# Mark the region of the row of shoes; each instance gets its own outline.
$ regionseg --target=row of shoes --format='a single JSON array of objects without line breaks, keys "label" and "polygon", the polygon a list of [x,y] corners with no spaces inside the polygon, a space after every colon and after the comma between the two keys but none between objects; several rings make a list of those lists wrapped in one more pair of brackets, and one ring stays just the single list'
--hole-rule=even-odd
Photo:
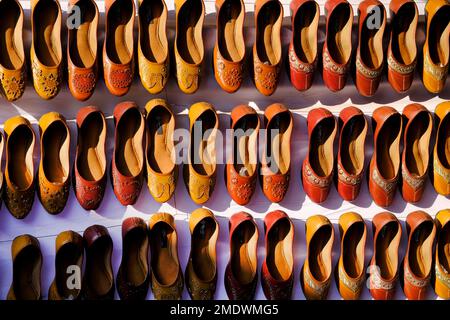
[{"label": "row of shoes", "polygon": [[[417,47],[415,39],[418,20],[417,6],[413,0],[391,0],[390,7],[392,14],[390,42],[387,55],[383,47],[383,38],[386,27],[386,10],[379,0],[364,0],[359,5],[358,45],[354,62],[356,88],[363,96],[372,96],[378,88],[385,62],[388,66],[388,79],[395,91],[404,92],[410,88],[417,62]],[[31,25],[32,29],[31,61],[33,82],[36,91],[43,99],[51,99],[59,93],[62,82],[62,56],[61,33],[62,17],[59,0],[33,0],[32,5]],[[69,88],[75,99],[86,100],[93,94],[98,77],[97,32],[99,13],[94,0],[70,0],[67,55]],[[109,92],[120,97],[127,93],[133,81],[135,65],[134,23],[136,8],[133,0],[105,0],[106,31],[103,53],[104,79]],[[166,33],[167,9],[164,0],[139,0],[139,19],[138,64],[142,84],[151,94],[163,91],[169,76],[169,47]],[[243,80],[246,49],[243,33],[245,9],[243,0],[217,0],[217,38],[213,54],[213,62],[216,80],[222,89],[230,93],[238,90]],[[265,95],[274,94],[279,80],[282,60],[282,43],[281,39],[283,7],[279,0],[258,0],[255,4],[256,37],[252,52],[253,60],[253,79],[258,90]],[[202,33],[205,10],[203,0],[175,0],[176,13],[175,68],[179,88],[186,93],[195,93],[199,87],[204,54]],[[327,0],[326,5],[326,38],[322,53],[323,81],[332,92],[340,90],[345,86],[352,59],[353,50],[352,43],[353,8],[346,0]],[[318,59],[317,35],[320,13],[318,4],[313,0],[292,0],[292,35],[288,55],[290,80],[297,90],[306,90],[311,86]],[[25,89],[25,59],[23,47],[23,10],[18,0],[6,0],[1,3],[0,36],[4,44],[0,57],[0,91],[7,100],[13,101],[21,97]],[[450,5],[447,0],[428,0],[426,7],[426,39],[423,49],[423,66],[421,73],[425,88],[432,93],[438,93],[444,88],[449,66]]]},{"label": "row of shoes", "polygon": [[[82,299],[113,299],[116,285],[119,297],[124,300],[144,300],[150,285],[156,300],[176,300],[181,299],[185,281],[191,300],[213,300],[217,283],[217,258],[216,247],[219,231],[219,225],[213,213],[206,209],[197,209],[190,215],[191,251],[183,278],[177,248],[177,233],[173,216],[166,213],[157,213],[151,217],[148,225],[140,218],[131,217],[124,220],[122,226],[122,259],[115,280],[111,261],[113,243],[107,229],[97,224],[86,229],[83,237],[73,231],[64,231],[56,237],[55,276],[47,294],[50,300]],[[398,250],[402,235],[402,227],[397,218],[389,212],[383,212],[373,216],[373,256],[369,264],[367,282],[365,257],[367,233],[366,223],[359,214],[351,212],[342,214],[339,219],[340,240],[340,256],[334,271],[336,286],[343,299],[352,300],[359,299],[366,283],[373,298],[379,300],[393,299],[399,279],[406,297],[411,300],[422,300],[427,298],[428,289],[431,283],[437,295],[444,299],[450,299],[450,255],[447,249],[450,244],[450,209],[439,211],[434,220],[424,211],[411,212],[407,217],[408,244],[404,258],[400,265]],[[261,285],[266,298],[272,300],[282,300],[291,299],[294,282],[294,226],[288,215],[279,210],[268,213],[264,220],[266,253],[261,269]],[[230,258],[225,270],[224,283],[228,297],[232,300],[253,300],[258,279],[257,245],[259,236],[258,228],[252,216],[240,211],[229,218]],[[332,251],[334,239],[334,228],[330,221],[323,215],[313,215],[306,220],[306,256],[300,277],[303,293],[307,299],[326,299],[332,282]],[[13,281],[7,297],[14,300],[41,299],[40,279],[42,258],[38,240],[29,234],[14,238],[12,245]],[[86,251],[86,265],[83,278],[81,272]],[[73,282],[81,285],[72,287]],[[151,258],[148,264],[149,249]]]}]

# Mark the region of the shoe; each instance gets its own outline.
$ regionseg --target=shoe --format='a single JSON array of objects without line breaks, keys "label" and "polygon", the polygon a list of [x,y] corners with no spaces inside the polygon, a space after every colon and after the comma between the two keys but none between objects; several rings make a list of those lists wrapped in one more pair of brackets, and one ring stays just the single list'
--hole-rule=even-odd
[{"label": "shoe", "polygon": [[292,0],[290,5],[292,20],[292,36],[289,47],[289,74],[292,85],[299,91],[304,91],[310,88],[312,84],[317,63],[318,41],[318,29],[320,14],[320,9],[318,3],[313,0]]},{"label": "shoe", "polygon": [[383,207],[386,207],[392,204],[395,194],[399,178],[400,156],[400,143],[402,132],[402,117],[396,110],[390,107],[380,107],[375,110],[372,116],[373,120],[374,140],[374,149],[369,168],[369,178],[368,182],[370,195],[376,204]]},{"label": "shoe", "polygon": [[85,230],[83,235],[86,254],[86,263],[82,286],[82,296],[84,300],[113,300],[115,288],[114,283],[114,277],[111,259],[113,248],[113,243],[108,231],[105,227],[98,225],[92,225]]},{"label": "shoe", "polygon": [[282,56],[282,44],[281,35],[283,15],[283,7],[279,0],[257,0],[255,3],[255,11],[254,9],[256,32],[256,38],[253,47],[253,75],[256,88],[261,93],[266,96],[272,95],[275,91],[279,81]]},{"label": "shoe", "polygon": [[30,56],[34,88],[40,97],[47,100],[55,97],[60,91],[62,79],[62,71],[61,67],[62,61],[61,29],[62,25],[62,15],[59,0],[32,0],[31,5],[31,17],[32,39]]},{"label": "shoe", "polygon": [[228,298],[231,300],[253,300],[254,298],[258,278],[257,271],[258,264],[257,261],[257,246],[259,234],[257,226],[252,216],[244,212],[240,212],[230,216],[229,226],[230,258],[225,270],[224,283]]},{"label": "shoe", "polygon": [[176,36],[174,45],[176,68],[176,74],[178,85],[181,91],[187,94],[191,94],[197,91],[199,87],[202,67],[204,56],[204,47],[202,34],[205,12],[205,8],[203,0],[175,0],[176,18]]},{"label": "shoe", "polygon": [[403,117],[405,121],[404,139],[402,157],[402,185],[401,190],[403,198],[406,202],[414,203],[421,200],[425,188],[425,184],[428,174],[430,142],[433,127],[433,122],[431,114],[425,107],[419,104],[410,104],[403,109]]},{"label": "shoe", "polygon": [[446,196],[450,196],[450,149],[449,145],[450,137],[450,102],[443,102],[438,105],[435,110],[435,117],[437,125],[436,141],[433,152],[433,184],[437,193]]},{"label": "shoe", "polygon": [[243,81],[243,68],[246,51],[243,29],[245,16],[245,6],[243,0],[216,0],[216,18],[217,30],[216,41],[213,53],[213,62],[215,78],[220,87],[225,91],[229,93],[234,93],[239,89]]},{"label": "shoe", "polygon": [[260,178],[260,183],[264,194],[269,201],[277,203],[283,200],[288,190],[290,178],[291,156],[291,137],[294,124],[291,112],[282,104],[275,103],[265,108],[264,119],[266,131],[263,156],[261,161]]},{"label": "shoe", "polygon": [[178,256],[178,247],[177,233],[173,216],[167,213],[157,213],[151,216],[149,223],[151,254],[151,287],[156,300],[180,300],[183,289],[183,277]]},{"label": "shoe", "polygon": [[[383,4],[377,0],[365,0],[360,3],[358,8],[359,16],[359,42],[356,55],[356,71],[355,84],[357,89],[361,95],[369,97],[374,95],[378,88],[381,79],[385,58],[383,44],[383,38],[386,26],[386,11]],[[376,21],[381,24],[375,27],[370,24],[375,14],[382,14],[380,21]]]},{"label": "shoe", "polygon": [[323,80],[328,89],[335,92],[343,89],[347,80],[347,74],[349,69],[352,53],[352,41],[351,41],[353,21],[353,10],[351,5],[345,0],[327,0],[325,4],[326,18],[326,39],[323,48],[322,58],[323,70]]},{"label": "shoe", "polygon": [[389,300],[393,299],[395,293],[398,276],[399,261],[399,255],[398,250],[402,233],[402,229],[400,224],[396,217],[392,214],[387,212],[383,212],[374,216],[372,220],[373,240],[374,245],[373,254],[369,267],[369,289],[372,296],[375,300]]},{"label": "shoe", "polygon": [[169,201],[172,197],[175,190],[178,177],[178,167],[175,163],[175,150],[173,134],[176,126],[174,115],[169,104],[164,99],[153,99],[146,104],[146,136],[146,158],[147,182],[150,193],[156,201],[161,203]]},{"label": "shoe", "polygon": [[368,124],[363,112],[357,108],[352,106],[343,109],[340,113],[339,118],[339,124],[340,128],[338,154],[337,159],[337,178],[335,182],[339,194],[345,201],[353,201],[358,197],[360,190],[363,177],[365,154],[365,144],[368,128]]},{"label": "shoe", "polygon": [[104,78],[106,86],[112,95],[118,96],[122,96],[128,93],[133,81],[134,73],[134,33],[135,5],[133,0],[105,0],[105,37],[103,51],[103,60]]},{"label": "shoe", "polygon": [[253,108],[245,105],[238,105],[231,111],[231,129],[233,133],[233,137],[232,158],[227,162],[225,172],[227,190],[233,200],[240,205],[245,205],[249,203],[251,198],[254,193],[256,187],[257,173],[257,163],[258,153],[257,146],[260,124],[259,116]]},{"label": "shoe", "polygon": [[32,236],[27,234],[15,237],[12,243],[11,248],[13,272],[13,276],[12,283],[6,297],[7,300],[40,300],[42,296],[41,289],[41,281],[42,255],[40,247],[39,240]]},{"label": "shoe", "polygon": [[327,110],[323,108],[317,108],[312,110],[308,114],[307,121],[309,140],[309,147],[307,155],[303,162],[302,169],[302,178],[303,188],[305,192],[313,202],[320,203],[324,202],[328,196],[332,181],[334,166],[334,143],[337,131],[337,122],[333,115]]},{"label": "shoe", "polygon": [[450,3],[446,0],[428,0],[425,6],[426,20],[426,39],[423,48],[423,63],[422,78],[425,88],[432,93],[438,93],[443,90],[448,73],[450,53],[448,39],[450,35]]},{"label": "shoe", "polygon": [[55,241],[55,277],[49,288],[48,295],[48,300],[76,300],[80,298],[81,286],[74,286],[70,287],[69,284],[73,284],[74,276],[81,276],[84,252],[83,239],[79,234],[70,230],[59,233]]},{"label": "shoe", "polygon": [[423,211],[417,211],[410,213],[407,217],[406,222],[408,234],[408,245],[403,263],[403,289],[406,297],[410,300],[425,300],[426,297],[432,271],[432,261],[433,257],[436,228],[433,219],[428,214]]},{"label": "shoe", "polygon": [[352,212],[343,213],[339,218],[340,244],[340,257],[335,272],[336,284],[341,297],[345,300],[358,300],[361,295],[365,282],[365,253],[367,233],[367,229],[364,220],[359,214]]},{"label": "shoe", "polygon": [[435,259],[435,273],[432,279],[432,283],[435,291],[438,296],[443,299],[450,299],[450,254],[447,248],[450,246],[450,210],[446,209],[438,212],[435,219],[437,230],[437,235]]},{"label": "shoe", "polygon": [[0,93],[6,100],[11,102],[20,98],[23,94],[25,90],[26,80],[26,71],[23,38],[23,27],[24,13],[21,5],[18,0],[8,0],[0,2],[0,10],[1,14],[0,23],[0,37],[1,41],[0,52]]},{"label": "shoe", "polygon": [[307,300],[324,300],[327,298],[329,289],[331,284],[332,266],[332,250],[334,239],[334,231],[333,226],[326,216],[318,215],[312,215],[306,221],[305,229],[306,237],[306,247],[307,249],[305,261],[301,271],[300,280],[303,292]]},{"label": "shoe", "polygon": [[294,232],[294,226],[287,214],[282,211],[278,210],[267,213],[264,219],[266,256],[261,268],[261,284],[265,297],[269,300],[290,300],[292,296],[292,291],[294,283],[294,259],[293,254]]},{"label": "shoe", "polygon": [[213,300],[216,289],[217,281],[217,259],[216,248],[219,232],[219,225],[214,215],[210,210],[200,208],[193,211],[189,220],[189,225],[191,236],[191,246],[190,255],[185,273],[186,286],[192,300]]},{"label": "shoe", "polygon": [[[75,99],[82,101],[88,100],[94,92],[98,77],[97,54],[97,32],[99,16],[98,8],[94,0],[69,0],[69,15],[67,20],[68,28],[68,41],[67,52],[68,74],[68,84],[70,92]],[[75,22],[73,16],[77,11],[73,10],[76,5],[79,9],[81,24],[76,27],[69,27],[69,24]]]},{"label": "shoe", "polygon": [[38,178],[39,184],[37,193],[41,203],[46,211],[51,214],[57,214],[63,211],[66,205],[68,199],[70,186],[70,131],[63,116],[56,112],[50,112],[43,115],[39,121],[39,127],[41,135],[40,147],[41,155],[38,173]]},{"label": "shoe", "polygon": [[417,54],[416,33],[419,16],[418,9],[415,1],[409,0],[391,0],[389,7],[391,15],[391,32],[387,56],[388,72],[388,80],[394,90],[399,93],[405,92],[410,88],[414,78],[414,73],[417,62]]},{"label": "shoe", "polygon": [[216,151],[215,149],[216,139],[219,123],[217,114],[214,108],[211,104],[204,102],[200,102],[192,105],[189,110],[190,130],[189,162],[184,164],[183,171],[185,185],[192,200],[197,204],[202,204],[208,201],[213,192],[216,179]]},{"label": "shoe", "polygon": [[145,300],[149,287],[150,280],[149,273],[148,257],[149,247],[148,231],[147,226],[141,218],[131,217],[124,220],[122,224],[122,260],[117,275],[116,281],[118,294],[121,300]]},{"label": "shoe", "polygon": [[4,124],[4,128],[6,143],[5,186],[4,199],[4,203],[11,214],[18,219],[23,219],[28,215],[32,208],[35,192],[35,182],[33,157],[35,146],[35,134],[28,120],[20,116],[16,116],[7,120]]},{"label": "shoe", "polygon": [[152,0],[139,0],[139,32],[138,51],[139,73],[142,84],[147,91],[151,94],[158,94],[164,89],[169,77],[169,54],[168,41],[166,33],[166,26],[168,13],[165,1],[161,0],[154,1]]},{"label": "shoe", "polygon": [[123,206],[135,204],[142,189],[144,169],[144,144],[145,122],[144,118],[137,105],[133,102],[122,102],[117,105],[114,110],[115,134],[115,144],[111,167],[112,173],[112,183],[115,195],[119,201]]}]

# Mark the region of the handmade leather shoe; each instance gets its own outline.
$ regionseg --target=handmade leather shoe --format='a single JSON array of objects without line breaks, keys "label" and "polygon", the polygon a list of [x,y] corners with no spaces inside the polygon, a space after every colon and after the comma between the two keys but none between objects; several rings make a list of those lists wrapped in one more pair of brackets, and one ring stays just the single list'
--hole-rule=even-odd
[{"label": "handmade leather shoe", "polygon": [[317,63],[318,41],[318,29],[320,14],[320,8],[316,1],[312,0],[291,0],[290,7],[292,14],[292,36],[289,47],[289,72],[291,83],[297,90],[302,91],[309,89],[312,84]]},{"label": "handmade leather shoe", "polygon": [[433,0],[427,2],[425,6],[426,20],[426,39],[423,48],[423,63],[422,78],[425,88],[432,93],[438,93],[443,90],[448,73],[450,52],[448,39],[450,35],[450,3],[446,0]]},{"label": "handmade leather shoe", "polygon": [[146,154],[147,182],[150,193],[157,202],[167,202],[172,196],[175,190],[178,177],[178,167],[175,163],[175,149],[174,142],[175,118],[168,103],[162,99],[153,99],[146,104],[146,127],[147,125]]},{"label": "handmade leather shoe", "polygon": [[75,300],[79,298],[81,290],[81,287],[69,287],[68,284],[73,284],[73,276],[81,276],[81,272],[83,265],[83,257],[84,253],[83,238],[76,232],[69,230],[58,234],[55,241],[55,276],[50,286],[48,293],[48,300]]},{"label": "handmade leather shoe", "polygon": [[67,20],[68,26],[68,42],[67,51],[68,73],[68,84],[71,94],[80,101],[84,101],[90,98],[94,92],[98,77],[97,54],[97,32],[99,16],[98,8],[94,0],[69,0],[69,8],[74,8],[75,6],[79,8],[81,22],[79,26],[70,26],[69,24],[74,22],[73,15],[77,12],[73,9],[69,9],[70,14]]},{"label": "handmade leather shoe", "polygon": [[407,91],[410,88],[414,78],[414,73],[417,62],[417,54],[416,33],[419,17],[417,5],[414,0],[392,0],[389,5],[391,16],[391,32],[387,56],[388,70],[388,80],[394,90],[400,93]]},{"label": "handmade leather shoe", "polygon": [[339,218],[339,227],[341,243],[340,244],[340,257],[335,271],[337,287],[342,298],[346,300],[358,300],[365,284],[365,252],[367,233],[367,229],[364,220],[359,214],[352,212],[343,213]]},{"label": "handmade leather shoe", "polygon": [[335,140],[337,129],[337,123],[335,118],[327,109],[321,108],[312,109],[308,114],[307,121],[309,140],[309,147],[307,155],[303,162],[302,169],[302,179],[303,187],[305,192],[313,202],[320,203],[327,199],[332,181],[334,166],[334,149],[333,145]]},{"label": "handmade leather shoe", "polygon": [[40,300],[42,295],[41,288],[41,279],[42,255],[38,239],[30,235],[26,234],[14,238],[11,247],[13,273],[12,278],[12,283],[7,295],[7,300]]},{"label": "handmade leather shoe", "polygon": [[266,256],[261,269],[261,283],[264,294],[268,300],[290,300],[292,295],[292,291],[294,283],[294,259],[293,254],[294,232],[294,226],[287,214],[279,210],[267,213],[264,219]]},{"label": "handmade leather shoe", "polygon": [[255,8],[254,12],[255,16],[256,36],[255,42],[253,46],[253,76],[255,85],[259,92],[266,96],[272,95],[275,91],[279,82],[282,57],[282,44],[281,35],[283,15],[283,7],[279,0],[257,0],[255,3]]},{"label": "handmade leather shoe", "polygon": [[337,161],[337,170],[336,174],[337,178],[335,182],[339,194],[345,201],[353,201],[358,197],[360,190],[363,177],[365,153],[365,143],[368,127],[367,121],[362,111],[355,107],[351,106],[341,110],[339,117],[339,124],[340,128],[339,143]]},{"label": "handmade leather shoe", "polygon": [[[358,8],[359,16],[359,42],[356,55],[356,74],[355,81],[356,87],[360,94],[364,96],[373,96],[377,90],[380,82],[385,59],[383,47],[383,38],[386,25],[386,12],[382,3],[377,0],[365,0],[360,3]],[[371,25],[371,21],[374,15],[378,15],[383,14],[376,22],[380,24],[375,27]]]},{"label": "handmade leather shoe", "polygon": [[134,73],[134,36],[133,34],[135,14],[135,4],[133,0],[105,0],[105,39],[103,49],[103,60],[104,78],[106,86],[110,93],[116,96],[124,96],[129,90],[133,81]]},{"label": "handmade leather shoe", "polygon": [[164,0],[139,0],[139,32],[138,51],[139,73],[142,84],[147,91],[152,94],[158,94],[163,90],[167,82],[169,75],[169,53],[168,42],[166,32],[166,27],[168,11]]},{"label": "handmade leather shoe", "polygon": [[398,278],[399,258],[398,250],[402,233],[401,225],[395,216],[388,212],[382,212],[374,216],[372,220],[373,240],[374,245],[373,250],[373,256],[370,263],[369,270],[369,289],[372,296],[375,300],[389,300],[393,298],[396,288],[396,283]]},{"label": "handmade leather shoe", "polygon": [[150,282],[148,261],[149,243],[147,226],[142,218],[131,217],[124,220],[122,224],[122,260],[117,275],[116,283],[119,296],[121,300],[143,300],[146,298]]},{"label": "handmade leather shoe", "polygon": [[216,178],[216,152],[215,147],[216,139],[219,123],[217,114],[214,108],[211,104],[204,102],[200,102],[192,105],[189,110],[190,130],[190,142],[188,158],[188,163],[184,164],[183,169],[184,181],[189,194],[192,200],[198,204],[202,204],[208,201],[214,189]]},{"label": "handmade leather shoe", "polygon": [[248,106],[242,105],[238,105],[231,111],[231,126],[233,137],[232,152],[231,159],[227,162],[225,170],[227,190],[233,200],[240,205],[244,205],[248,204],[255,190],[257,177],[257,160],[258,156],[257,143],[260,125],[259,117],[254,109]]},{"label": "handmade leather shoe", "polygon": [[338,91],[344,88],[347,80],[347,76],[352,53],[352,40],[351,42],[353,19],[353,10],[351,5],[345,0],[327,0],[325,4],[326,20],[326,38],[324,43],[322,56],[323,68],[323,80],[326,86],[332,91]]},{"label": "handmade leather shoe", "polygon": [[244,21],[245,17],[245,8],[243,0],[215,0],[216,10],[216,19],[217,31],[216,42],[213,53],[213,61],[215,78],[220,87],[225,91],[229,93],[235,93],[240,87],[243,80],[243,67],[246,50],[243,32]]},{"label": "handmade leather shoe", "polygon": [[16,116],[7,120],[4,124],[4,128],[6,144],[5,185],[4,200],[5,204],[9,211],[15,218],[22,219],[26,217],[31,210],[34,201],[35,183],[33,156],[35,145],[35,134],[28,120],[20,116]]},{"label": "handmade leather shoe", "polygon": [[197,91],[199,87],[201,75],[201,69],[204,57],[204,47],[202,34],[205,12],[205,8],[203,0],[175,0],[176,18],[176,36],[174,45],[176,68],[176,75],[179,88],[183,93],[191,94]]},{"label": "handmade leather shoe", "polygon": [[51,214],[58,214],[63,210],[67,202],[70,186],[70,131],[63,116],[56,112],[50,112],[43,115],[39,121],[39,126],[41,135],[40,144],[41,155],[38,173],[38,180],[39,182],[37,194],[45,210]]},{"label": "handmade leather shoe", "polygon": [[214,215],[210,210],[199,208],[192,212],[189,221],[189,225],[191,236],[191,244],[190,255],[185,273],[186,285],[187,289],[192,300],[213,300],[216,289],[217,279],[217,259],[216,248],[219,232],[219,225]]},{"label": "handmade leather shoe", "polygon": [[92,225],[85,230],[83,235],[86,254],[86,263],[82,286],[82,295],[85,300],[110,300],[114,299],[114,291],[115,291],[113,270],[111,262],[111,258],[113,249],[113,243],[108,231],[104,226],[98,225]]},{"label": "handmade leather shoe", "polygon": [[432,279],[432,283],[435,291],[438,296],[443,299],[450,299],[450,255],[448,248],[450,245],[450,209],[446,209],[438,212],[435,219],[437,231],[437,237],[435,259],[435,273]]},{"label": "handmade leather shoe", "polygon": [[408,245],[403,263],[403,289],[406,297],[410,300],[422,300],[426,299],[427,291],[430,283],[430,279],[432,271],[432,265],[434,244],[436,229],[433,219],[428,214],[423,211],[416,211],[411,213],[407,217],[406,222],[408,234]]},{"label": "handmade leather shoe", "polygon": [[284,198],[288,190],[290,178],[291,156],[290,146],[291,144],[291,137],[294,125],[292,115],[288,108],[281,104],[275,103],[265,109],[264,118],[266,132],[263,157],[261,161],[260,178],[260,183],[264,194],[270,202],[281,202]]},{"label": "handmade leather shoe", "polygon": [[450,196],[450,152],[449,148],[450,134],[450,102],[443,102],[438,105],[435,110],[435,117],[438,128],[436,135],[436,141],[433,152],[433,174],[432,178],[434,187],[437,193],[446,196]]},{"label": "handmade leather shoe", "polygon": [[0,47],[0,93],[7,101],[14,101],[18,99],[22,96],[25,89],[26,81],[26,74],[25,59],[23,39],[23,27],[24,13],[21,5],[18,0],[8,0],[0,2],[0,38],[2,43]]},{"label": "handmade leather shoe", "polygon": [[305,229],[306,237],[306,257],[301,272],[300,280],[305,297],[309,300],[323,300],[327,298],[328,292],[331,284],[332,266],[332,250],[334,239],[334,230],[332,224],[325,216],[319,215],[315,215],[309,217],[306,221]]},{"label": "handmade leather shoe", "polygon": [[255,293],[258,278],[257,271],[257,246],[259,235],[257,226],[253,218],[250,214],[243,212],[239,212],[230,217],[229,225],[230,259],[225,270],[224,283],[228,298],[231,300],[253,300]]},{"label": "handmade leather shoe", "polygon": [[400,158],[400,143],[402,131],[402,117],[396,110],[390,107],[380,107],[375,110],[372,115],[373,119],[374,141],[374,149],[369,168],[369,191],[372,198],[376,204],[383,207],[387,207],[393,202],[399,178]]},{"label": "handmade leather shoe", "polygon": [[155,213],[149,220],[151,255],[151,286],[155,299],[160,300],[180,300],[183,289],[183,277],[178,256],[177,233],[173,216],[167,213]]},{"label": "handmade leather shoe", "polygon": [[104,194],[106,186],[106,159],[105,148],[107,129],[104,114],[96,107],[89,106],[80,109],[76,118],[78,133],[77,146],[74,167],[74,173],[72,179],[76,197],[81,206],[86,210],[96,210],[101,204]]},{"label": "handmade leather shoe", "polygon": [[31,18],[32,38],[30,58],[32,66],[32,72],[34,88],[40,97],[44,99],[53,99],[59,92],[61,87],[62,77],[61,63],[62,59],[61,30],[62,24],[62,15],[59,0],[31,0]]},{"label": "handmade leather shoe", "polygon": [[424,191],[428,174],[430,141],[433,128],[433,121],[430,112],[423,106],[419,104],[410,104],[403,109],[403,117],[406,122],[405,126],[402,159],[402,185],[401,190],[403,198],[406,202],[414,203],[420,201]]},{"label": "handmade leather shoe", "polygon": [[144,144],[145,122],[144,118],[137,105],[133,102],[122,102],[117,105],[114,110],[115,134],[115,142],[111,168],[112,172],[111,178],[114,191],[117,198],[122,205],[132,205],[136,202],[141,190],[143,182],[144,166]]}]

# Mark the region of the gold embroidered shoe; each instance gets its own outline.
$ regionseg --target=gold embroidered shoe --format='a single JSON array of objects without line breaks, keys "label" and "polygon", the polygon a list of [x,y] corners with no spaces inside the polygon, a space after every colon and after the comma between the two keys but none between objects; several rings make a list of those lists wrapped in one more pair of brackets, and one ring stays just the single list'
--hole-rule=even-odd
[{"label": "gold embroidered shoe", "polygon": [[39,96],[44,99],[52,99],[59,93],[62,80],[62,72],[61,68],[62,56],[61,36],[62,16],[59,0],[32,0],[31,5],[31,16],[32,40],[30,58],[32,66],[33,81],[34,87]]},{"label": "gold embroidered shoe", "polygon": [[450,102],[443,102],[438,105],[435,110],[435,118],[438,126],[433,154],[433,169],[432,182],[437,193],[446,196],[450,196],[450,150],[449,146],[450,140]]},{"label": "gold embroidered shoe", "polygon": [[25,84],[26,72],[23,39],[23,28],[24,12],[18,0],[4,0],[0,2],[0,91],[1,95],[8,101],[14,101],[18,99],[22,96],[25,89]]},{"label": "gold embroidered shoe", "polygon": [[448,249],[450,245],[450,209],[446,209],[438,212],[435,219],[437,231],[437,239],[435,257],[435,275],[433,281],[434,289],[437,295],[443,299],[450,299],[450,253]]}]

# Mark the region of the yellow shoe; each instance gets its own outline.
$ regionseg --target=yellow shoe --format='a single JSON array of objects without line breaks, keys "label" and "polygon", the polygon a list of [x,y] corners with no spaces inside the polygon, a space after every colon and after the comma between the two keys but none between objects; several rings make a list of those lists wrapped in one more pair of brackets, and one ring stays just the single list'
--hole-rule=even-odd
[{"label": "yellow shoe", "polygon": [[437,230],[437,238],[435,258],[435,269],[434,288],[437,295],[444,299],[450,299],[450,254],[448,248],[450,245],[450,209],[446,209],[438,212],[435,219]]}]

